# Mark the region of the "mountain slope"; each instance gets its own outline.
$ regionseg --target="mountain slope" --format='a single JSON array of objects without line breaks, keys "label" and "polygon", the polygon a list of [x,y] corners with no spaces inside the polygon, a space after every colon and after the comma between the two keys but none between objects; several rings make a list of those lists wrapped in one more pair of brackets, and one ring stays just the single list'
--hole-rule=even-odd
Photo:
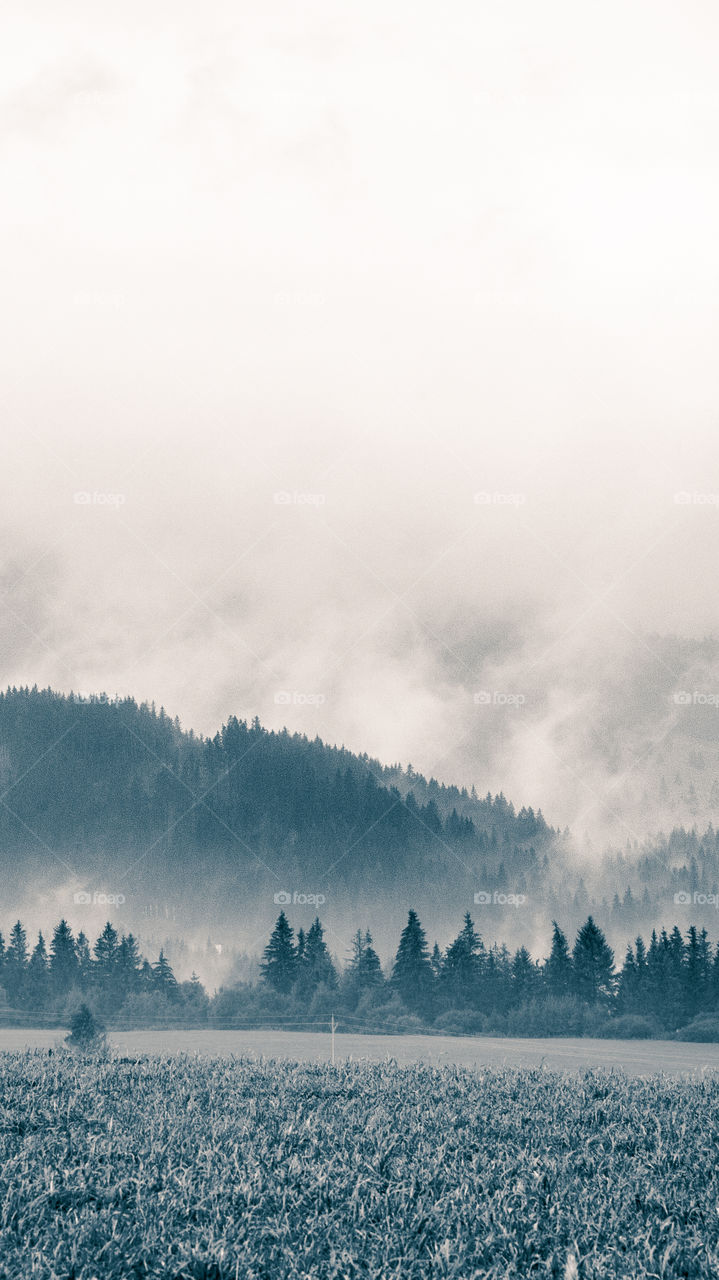
[{"label": "mountain slope", "polygon": [[33,879],[123,895],[127,912],[141,911],[148,902],[170,904],[189,922],[273,914],[276,893],[318,895],[364,918],[389,899],[436,902],[440,886],[448,912],[464,911],[484,885],[505,883],[516,891],[538,877],[542,857],[557,838],[539,813],[515,810],[503,797],[476,796],[299,735],[272,732],[232,718],[212,740],[186,732],[163,712],[129,699],[82,698],[46,690],[10,689],[0,697],[0,863],[16,891]]}]

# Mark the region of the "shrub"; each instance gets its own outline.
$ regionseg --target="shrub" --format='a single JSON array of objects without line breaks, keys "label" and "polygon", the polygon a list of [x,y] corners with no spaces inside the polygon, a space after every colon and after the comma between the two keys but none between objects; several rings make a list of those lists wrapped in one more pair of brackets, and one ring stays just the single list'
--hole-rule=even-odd
[{"label": "shrub", "polygon": [[104,1028],[95,1018],[87,1004],[82,1003],[72,1018],[70,1034],[66,1038],[66,1043],[71,1047],[86,1051],[104,1047],[105,1041]]},{"label": "shrub", "polygon": [[482,1034],[485,1030],[487,1023],[486,1016],[474,1010],[463,1010],[451,1009],[436,1017],[434,1024],[435,1029],[450,1035],[473,1035]]},{"label": "shrub", "polygon": [[695,1018],[686,1026],[676,1032],[675,1038],[683,1041],[702,1042],[719,1042],[719,1014],[703,1014]]},{"label": "shrub", "polygon": [[[507,1013],[505,1022],[506,1034],[514,1036],[526,1037],[580,1036],[587,1033],[588,1007],[574,996],[549,996],[543,999],[532,1000]],[[601,1019],[606,1020],[606,1014],[601,1010]]]}]

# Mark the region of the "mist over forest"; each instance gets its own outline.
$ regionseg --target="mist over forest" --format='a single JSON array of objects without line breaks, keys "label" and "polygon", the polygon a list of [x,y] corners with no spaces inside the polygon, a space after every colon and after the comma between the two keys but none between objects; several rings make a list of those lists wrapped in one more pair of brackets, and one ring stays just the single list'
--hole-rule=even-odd
[{"label": "mist over forest", "polygon": [[266,729],[233,717],[211,738],[184,729],[162,709],[124,699],[20,688],[0,694],[0,757],[2,765],[0,843],[5,915],[45,929],[60,915],[87,932],[110,920],[123,930],[132,930],[154,958],[162,946],[184,979],[196,970],[210,989],[226,978],[245,979],[257,973],[258,956],[281,908],[306,929],[320,913],[330,949],[341,966],[357,929],[370,929],[381,957],[388,962],[406,911],[417,910],[432,940],[446,946],[467,910],[486,944],[525,945],[541,956],[555,918],[571,935],[592,911],[618,950],[640,932],[681,920],[713,927],[719,899],[719,837],[713,827],[682,827],[602,849],[550,824],[540,809],[515,808],[510,796],[484,794],[425,778],[409,766],[389,765],[300,734]]}]

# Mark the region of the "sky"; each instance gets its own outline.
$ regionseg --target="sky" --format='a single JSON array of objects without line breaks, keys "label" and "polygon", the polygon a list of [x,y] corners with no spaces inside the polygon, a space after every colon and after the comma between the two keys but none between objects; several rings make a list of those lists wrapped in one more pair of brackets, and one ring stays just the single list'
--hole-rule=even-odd
[{"label": "sky", "polygon": [[555,823],[589,821],[622,771],[653,750],[683,712],[676,691],[719,691],[719,672],[667,636],[698,642],[719,632],[716,584],[718,521],[719,90],[716,83],[719,13],[709,2],[386,5],[167,3],[7,5],[0,54],[2,476],[0,682],[133,695],[163,705],[187,727],[211,734],[231,713],[303,732],[538,807]]}]

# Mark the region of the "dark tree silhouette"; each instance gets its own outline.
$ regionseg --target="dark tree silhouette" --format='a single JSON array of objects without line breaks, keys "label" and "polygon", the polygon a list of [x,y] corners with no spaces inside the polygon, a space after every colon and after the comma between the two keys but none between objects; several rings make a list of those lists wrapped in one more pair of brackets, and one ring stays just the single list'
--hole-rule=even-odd
[{"label": "dark tree silhouette", "polygon": [[577,995],[583,1000],[591,1004],[607,1002],[612,998],[614,987],[614,955],[606,940],[604,934],[590,915],[578,933],[572,956],[575,988]]},{"label": "dark tree silhouette", "polygon": [[572,960],[566,936],[557,923],[553,921],[553,931],[550,955],[545,966],[545,977],[548,990],[554,996],[563,997],[570,993],[572,985]]},{"label": "dark tree silhouette", "polygon": [[264,980],[280,994],[289,994],[297,976],[297,957],[294,945],[294,932],[282,910],[269,941],[264,951],[261,973]]},{"label": "dark tree silhouette", "polygon": [[391,984],[407,1008],[415,1012],[431,1013],[433,989],[433,975],[427,947],[426,935],[414,910],[410,909],[407,923],[401,936],[392,972]]}]

